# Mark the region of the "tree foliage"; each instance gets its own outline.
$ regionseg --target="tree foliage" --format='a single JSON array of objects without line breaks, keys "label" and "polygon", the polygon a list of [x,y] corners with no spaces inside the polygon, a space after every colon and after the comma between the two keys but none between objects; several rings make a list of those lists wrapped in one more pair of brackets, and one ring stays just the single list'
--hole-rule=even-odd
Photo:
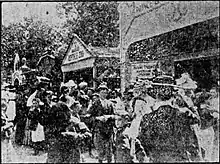
[{"label": "tree foliage", "polygon": [[37,21],[32,18],[25,18],[23,23],[10,24],[9,26],[2,26],[1,39],[1,59],[2,69],[9,72],[13,69],[13,65],[16,51],[19,54],[20,58],[25,57],[27,60],[27,65],[31,68],[35,69],[37,63],[41,56],[47,54],[51,54],[56,56],[61,62],[67,45],[64,38],[66,38],[65,33],[41,21]]},{"label": "tree foliage", "polygon": [[59,11],[63,11],[60,15],[66,18],[66,21],[63,28],[68,28],[69,32],[69,39],[74,32],[88,45],[102,47],[117,47],[119,44],[119,20],[118,3],[113,1],[107,2],[71,2],[61,3],[58,7]]}]

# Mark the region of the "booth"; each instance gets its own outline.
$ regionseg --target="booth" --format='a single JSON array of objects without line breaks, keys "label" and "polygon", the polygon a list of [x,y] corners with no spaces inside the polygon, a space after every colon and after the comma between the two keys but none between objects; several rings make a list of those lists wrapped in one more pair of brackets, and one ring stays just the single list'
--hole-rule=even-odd
[{"label": "booth", "polygon": [[119,53],[119,48],[103,48],[87,46],[75,33],[70,44],[67,50],[67,52],[63,60],[61,68],[63,73],[63,82],[66,82],[70,80],[74,80],[78,85],[81,81],[85,81],[87,82],[89,87],[91,87],[96,88],[102,81],[106,81],[109,87],[114,87],[119,88],[120,86],[120,75],[119,60],[120,62]]}]

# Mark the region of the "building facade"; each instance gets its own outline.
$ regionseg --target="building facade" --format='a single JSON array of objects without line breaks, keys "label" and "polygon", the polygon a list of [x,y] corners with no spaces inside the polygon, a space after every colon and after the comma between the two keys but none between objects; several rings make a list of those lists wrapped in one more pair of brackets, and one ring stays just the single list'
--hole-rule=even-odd
[{"label": "building facade", "polygon": [[[210,84],[209,88],[212,87],[210,83],[218,83],[219,79],[219,74],[217,74],[219,67],[219,2],[209,1],[155,1],[141,2],[136,1],[132,2],[122,2],[119,7],[120,15],[120,57],[122,65],[121,74],[121,86],[123,91],[128,86],[131,81],[136,79],[136,77],[147,77],[152,76],[152,70],[156,67],[158,67],[168,74],[178,77],[182,71],[186,71],[191,74],[192,78],[199,82],[199,87],[204,87]],[[213,79],[209,84],[204,83],[208,79]]]},{"label": "building facade", "polygon": [[73,80],[78,83],[82,81],[82,80],[87,82],[90,88],[91,87],[96,88],[100,83],[104,81],[107,82],[109,88],[114,87],[119,88],[120,86],[120,71],[119,64],[120,60],[119,53],[119,49],[108,48],[104,48],[92,47],[85,45],[85,44],[78,36],[74,34],[74,36],[68,48],[65,56],[63,60],[61,68],[63,73],[63,82],[67,82],[69,80]]}]

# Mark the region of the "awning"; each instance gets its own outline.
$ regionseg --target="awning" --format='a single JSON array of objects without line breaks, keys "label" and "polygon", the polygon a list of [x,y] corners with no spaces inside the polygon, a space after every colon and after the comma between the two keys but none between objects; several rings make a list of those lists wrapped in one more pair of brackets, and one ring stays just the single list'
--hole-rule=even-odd
[{"label": "awning", "polygon": [[95,58],[88,58],[85,60],[83,60],[68,64],[64,65],[61,66],[62,73],[63,72],[67,72],[74,71],[86,68],[90,68],[94,66]]}]

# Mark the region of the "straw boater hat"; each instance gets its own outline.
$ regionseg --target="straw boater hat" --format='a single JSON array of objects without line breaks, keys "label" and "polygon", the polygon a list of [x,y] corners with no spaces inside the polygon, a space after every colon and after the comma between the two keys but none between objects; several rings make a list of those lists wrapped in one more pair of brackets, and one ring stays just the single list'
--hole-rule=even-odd
[{"label": "straw boater hat", "polygon": [[158,85],[156,84],[160,85],[169,86],[173,86],[175,82],[173,77],[168,75],[161,75],[156,77],[151,81],[153,81],[152,85]]}]

